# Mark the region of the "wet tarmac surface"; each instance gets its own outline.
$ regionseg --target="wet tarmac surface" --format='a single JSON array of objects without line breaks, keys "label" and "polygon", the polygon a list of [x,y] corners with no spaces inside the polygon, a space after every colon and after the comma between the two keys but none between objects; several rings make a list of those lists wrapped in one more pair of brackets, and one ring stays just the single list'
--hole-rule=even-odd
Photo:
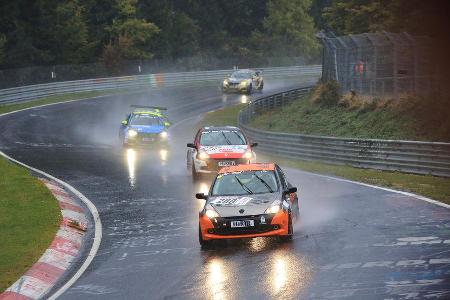
[{"label": "wet tarmac surface", "polygon": [[[103,225],[103,239],[97,255],[86,272],[60,299],[341,299],[397,299],[450,298],[450,210],[407,196],[285,168],[289,180],[299,188],[300,222],[295,225],[295,237],[291,243],[281,244],[275,239],[261,238],[217,244],[215,249],[202,251],[198,243],[198,210],[202,203],[193,197],[196,192],[205,192],[210,186],[207,178],[194,184],[186,166],[186,143],[192,141],[196,123],[201,113],[260,96],[221,95],[216,88],[181,88],[62,104],[34,109],[2,117],[0,121],[0,150],[17,159],[66,181],[80,191],[97,206]],[[130,104],[162,105],[168,107],[169,118],[174,124],[170,130],[170,144],[165,148],[123,149],[118,142],[118,128]],[[265,86],[267,93],[283,88],[280,82]]]}]

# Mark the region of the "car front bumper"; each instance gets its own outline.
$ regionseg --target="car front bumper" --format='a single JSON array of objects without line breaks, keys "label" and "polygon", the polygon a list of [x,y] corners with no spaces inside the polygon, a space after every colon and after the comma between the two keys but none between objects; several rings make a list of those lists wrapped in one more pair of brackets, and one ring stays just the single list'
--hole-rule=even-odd
[{"label": "car front bumper", "polygon": [[[204,215],[201,215],[199,219],[201,233],[202,233],[203,240],[224,239],[252,238],[257,237],[280,236],[288,235],[288,231],[289,213],[283,210],[272,216],[267,214],[260,215],[224,218],[219,217],[211,219]],[[254,220],[255,227],[231,228],[230,223],[234,220]],[[261,215],[265,218],[266,222],[265,224],[261,224]]]}]

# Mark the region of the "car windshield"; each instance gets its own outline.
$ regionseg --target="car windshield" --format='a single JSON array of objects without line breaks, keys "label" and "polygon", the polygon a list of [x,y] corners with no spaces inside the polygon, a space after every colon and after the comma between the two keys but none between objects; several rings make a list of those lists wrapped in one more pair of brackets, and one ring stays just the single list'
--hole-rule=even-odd
[{"label": "car windshield", "polygon": [[237,79],[248,79],[252,77],[252,72],[250,71],[237,71],[235,72],[230,76]]},{"label": "car windshield", "polygon": [[274,171],[260,170],[262,171],[252,171],[236,172],[221,174],[218,175],[214,183],[212,190],[212,196],[225,195],[246,195],[251,194],[272,193],[278,191],[278,183]]},{"label": "car windshield", "polygon": [[130,123],[132,124],[130,125],[137,125],[156,126],[162,126],[162,123],[160,118],[156,116],[148,115],[137,115],[133,116]]},{"label": "car windshield", "polygon": [[232,130],[221,130],[217,131],[206,131],[202,132],[200,139],[200,144],[203,146],[226,145],[246,145],[247,143],[244,136],[240,131]]}]

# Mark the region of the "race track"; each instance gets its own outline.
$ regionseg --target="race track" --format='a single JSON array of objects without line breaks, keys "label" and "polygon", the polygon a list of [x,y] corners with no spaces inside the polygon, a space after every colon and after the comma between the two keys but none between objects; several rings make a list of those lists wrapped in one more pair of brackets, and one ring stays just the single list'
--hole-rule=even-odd
[{"label": "race track", "polygon": [[[207,190],[208,182],[204,180],[194,185],[186,168],[186,142],[192,142],[195,124],[202,113],[244,100],[239,94],[223,97],[215,87],[197,88],[180,87],[138,94],[88,100],[37,108],[0,117],[0,150],[18,160],[56,176],[74,186],[97,206],[103,225],[103,237],[100,248],[90,267],[74,285],[64,293],[61,299],[343,299],[450,299],[450,210],[406,195],[316,175],[286,168],[290,181],[299,188],[301,221],[295,227],[295,236],[292,243],[280,244],[274,239],[261,238],[220,244],[215,250],[202,251],[197,240],[199,200],[194,199],[194,193]],[[118,128],[130,104],[162,105],[169,107],[168,116],[174,124],[170,131],[171,143],[167,149],[140,150],[124,150],[118,144]],[[266,81],[265,94],[302,85],[297,82]]]}]

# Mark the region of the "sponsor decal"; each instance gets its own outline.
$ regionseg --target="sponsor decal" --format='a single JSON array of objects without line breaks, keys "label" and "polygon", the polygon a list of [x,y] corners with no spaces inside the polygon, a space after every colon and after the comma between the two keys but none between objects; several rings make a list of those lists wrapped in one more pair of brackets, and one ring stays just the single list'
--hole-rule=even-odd
[{"label": "sponsor decal", "polygon": [[247,145],[217,145],[215,146],[202,146],[201,145],[200,150],[204,151],[208,154],[228,153],[244,153],[247,149]]},{"label": "sponsor decal", "polygon": [[219,197],[210,202],[212,204],[219,206],[241,206],[245,205],[253,199],[250,197]]}]

